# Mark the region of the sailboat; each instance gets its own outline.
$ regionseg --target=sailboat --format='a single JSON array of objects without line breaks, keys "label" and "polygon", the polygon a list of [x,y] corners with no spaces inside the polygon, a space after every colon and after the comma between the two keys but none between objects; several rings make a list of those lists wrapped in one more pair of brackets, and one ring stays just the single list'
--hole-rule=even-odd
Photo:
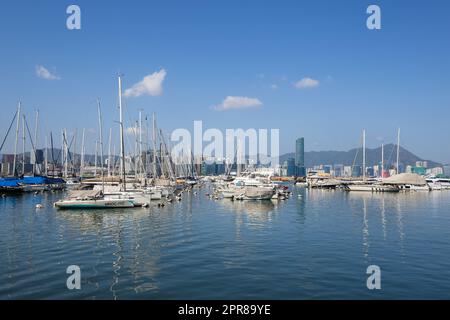
[{"label": "sailboat", "polygon": [[105,198],[101,191],[93,190],[74,190],[69,193],[69,195],[66,199],[55,202],[54,206],[61,209],[101,209],[124,208],[131,208],[135,206],[132,200],[128,199],[113,199]]},{"label": "sailboat", "polygon": [[[122,84],[121,77],[120,74],[118,78],[119,84],[119,91],[120,131],[121,155],[121,160],[122,188],[118,194],[105,195],[104,178],[104,174],[103,165],[101,168],[102,181],[101,190],[75,191],[70,192],[67,198],[59,201],[54,204],[57,208],[69,209],[86,208],[91,209],[100,208],[104,209],[119,208],[129,208],[138,206],[142,206],[146,203],[136,194],[130,194],[126,193],[125,155],[124,144],[123,116],[122,103]],[[100,129],[102,131],[100,106],[98,101],[98,108]],[[100,134],[100,138],[102,141],[102,134]],[[103,151],[101,155],[103,162]]]},{"label": "sailboat", "polygon": [[[371,192],[398,192],[399,188],[395,186],[389,185],[385,185],[375,181],[375,182],[366,180],[366,133],[363,129],[363,165],[362,169],[363,173],[362,181],[347,184],[344,188],[348,191]],[[384,163],[384,160],[381,161]],[[383,159],[383,154],[382,157]]]}]

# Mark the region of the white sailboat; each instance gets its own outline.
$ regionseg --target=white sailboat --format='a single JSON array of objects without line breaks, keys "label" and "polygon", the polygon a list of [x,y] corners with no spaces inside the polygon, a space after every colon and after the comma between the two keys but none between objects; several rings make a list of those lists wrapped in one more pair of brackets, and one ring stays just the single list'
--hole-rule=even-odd
[{"label": "white sailboat", "polygon": [[[400,190],[396,186],[388,185],[384,185],[380,183],[376,182],[372,182],[366,181],[366,133],[363,129],[363,165],[362,169],[363,173],[362,181],[351,184],[346,185],[346,191],[373,192],[397,192]],[[384,159],[382,159],[383,165],[384,167]],[[384,158],[383,154],[381,158]]]},{"label": "white sailboat", "polygon": [[[124,137],[123,122],[122,97],[122,86],[121,77],[120,74],[118,78],[119,84],[119,100],[120,122],[121,157],[122,181],[122,189],[116,193],[105,194],[105,187],[103,161],[103,150],[101,152],[101,175],[102,177],[101,190],[81,191],[69,193],[68,198],[59,201],[54,204],[57,208],[71,209],[82,208],[86,209],[101,208],[105,209],[116,208],[129,208],[139,206],[146,206],[148,202],[146,198],[140,193],[127,192],[126,187],[125,162]],[[101,150],[103,148],[102,133],[101,134],[102,126],[100,105],[98,101],[98,107]]]}]

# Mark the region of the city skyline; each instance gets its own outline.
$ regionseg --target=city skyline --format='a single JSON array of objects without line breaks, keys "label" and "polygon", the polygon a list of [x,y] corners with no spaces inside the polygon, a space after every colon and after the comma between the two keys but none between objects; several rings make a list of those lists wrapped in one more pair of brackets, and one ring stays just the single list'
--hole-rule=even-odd
[{"label": "city skyline", "polygon": [[[159,126],[168,133],[177,128],[192,129],[193,120],[202,120],[209,128],[280,128],[280,154],[291,152],[296,137],[306,137],[305,150],[347,150],[360,146],[360,130],[367,129],[367,147],[375,147],[395,141],[397,128],[403,129],[401,145],[424,158],[444,163],[450,163],[450,148],[444,147],[450,135],[446,123],[450,94],[447,89],[450,47],[443,39],[449,26],[445,13],[449,3],[437,1],[427,7],[405,1],[377,1],[382,11],[382,30],[368,30],[365,24],[367,3],[352,0],[343,7],[328,0],[306,5],[288,1],[282,6],[274,2],[184,3],[180,2],[160,3],[107,4],[78,1],[82,14],[82,30],[69,30],[65,27],[67,3],[55,4],[51,0],[38,3],[7,3],[0,14],[0,37],[4,45],[0,57],[5,77],[1,77],[2,101],[1,138],[5,134],[20,98],[31,125],[37,107],[41,114],[41,133],[52,131],[56,134],[66,127],[69,133],[85,128],[93,141],[97,133],[96,98],[100,98],[104,115],[104,134],[112,127],[117,133],[117,73],[124,73],[124,89],[127,126],[132,127],[141,109],[148,115],[156,111]],[[5,152],[11,152],[14,139],[9,138]],[[127,23],[117,23],[125,15]]]}]

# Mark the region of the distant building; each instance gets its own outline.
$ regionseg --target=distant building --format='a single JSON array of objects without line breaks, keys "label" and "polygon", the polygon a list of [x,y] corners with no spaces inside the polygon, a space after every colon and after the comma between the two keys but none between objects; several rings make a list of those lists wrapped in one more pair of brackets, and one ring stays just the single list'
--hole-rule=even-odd
[{"label": "distant building", "polygon": [[335,164],[333,167],[333,176],[338,177],[340,177],[344,175],[344,165],[342,164]]},{"label": "distant building", "polygon": [[358,177],[362,176],[362,170],[361,166],[357,165],[356,165],[352,167],[351,174],[352,177]]},{"label": "distant building", "polygon": [[30,156],[30,160],[31,164],[42,164],[44,161],[44,150],[40,149],[38,149],[34,152],[31,152]]},{"label": "distant building", "polygon": [[285,165],[286,171],[286,175],[289,176],[295,176],[296,174],[296,168],[295,159],[293,158],[289,158],[286,162],[286,167]]},{"label": "distant building", "polygon": [[448,165],[444,165],[443,168],[443,174],[448,177],[450,177],[450,164],[446,164]]},{"label": "distant building", "polygon": [[299,176],[306,176],[305,162],[304,153],[304,139],[303,137],[296,140],[295,164],[296,168],[296,175]]},{"label": "distant building", "polygon": [[434,168],[426,169],[426,174],[438,176],[436,175],[443,175],[444,173],[444,171],[442,167],[436,167]]},{"label": "distant building", "polygon": [[424,167],[418,166],[414,166],[416,167],[411,167],[411,173],[415,173],[421,175],[425,175],[426,173],[426,168]]},{"label": "distant building", "polygon": [[[14,155],[12,154],[3,154],[2,159],[2,163],[11,163],[11,165],[14,161]],[[17,158],[18,160],[18,157]]]},{"label": "distant building", "polygon": [[428,168],[428,162],[426,161],[416,161],[416,167],[419,167]]},{"label": "distant building", "polygon": [[343,176],[348,177],[352,176],[352,166],[344,166]]}]

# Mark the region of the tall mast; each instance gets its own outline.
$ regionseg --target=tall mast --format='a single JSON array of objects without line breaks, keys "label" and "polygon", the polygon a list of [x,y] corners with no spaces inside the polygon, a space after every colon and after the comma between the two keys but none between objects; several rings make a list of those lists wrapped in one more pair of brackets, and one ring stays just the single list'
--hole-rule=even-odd
[{"label": "tall mast", "polygon": [[45,175],[46,176],[48,176],[48,139],[46,134],[45,136],[45,150],[44,163],[45,169],[44,167]]},{"label": "tall mast", "polygon": [[400,173],[399,168],[399,160],[400,144],[400,128],[398,129],[397,144],[397,155],[396,166],[397,174],[399,174]]},{"label": "tall mast", "polygon": [[99,129],[100,157],[100,166],[102,181],[102,190],[104,193],[104,176],[103,163],[104,159],[103,148],[103,131],[102,116],[100,104],[100,100],[98,98],[97,100],[98,111],[99,125]]},{"label": "tall mast", "polygon": [[21,103],[19,100],[18,105],[17,117],[16,134],[15,145],[14,150],[13,169],[13,174],[15,177],[16,173],[16,169],[17,153],[18,142],[19,134],[20,122],[21,116],[20,118],[21,107]]},{"label": "tall mast", "polygon": [[94,160],[95,158],[94,163],[95,163],[94,168],[94,176],[97,177],[98,158],[98,140],[96,140],[95,143],[95,151]]},{"label": "tall mast", "polygon": [[65,149],[64,134],[64,130],[62,130],[61,133],[61,176],[63,173],[63,169],[65,162]]},{"label": "tall mast", "polygon": [[76,169],[77,157],[76,159],[77,153],[77,144],[78,130],[76,127],[73,141],[74,145],[72,155],[72,174],[75,175],[76,175]]},{"label": "tall mast", "polygon": [[109,137],[108,154],[108,177],[112,176],[111,175],[111,148],[112,132],[112,128],[110,128],[109,133]]},{"label": "tall mast", "polygon": [[153,148],[153,171],[154,179],[155,179],[157,175],[156,160],[156,122],[155,113],[153,113],[153,126],[152,130]]},{"label": "tall mast", "polygon": [[384,174],[383,176],[384,170],[384,144],[382,144],[381,149],[382,147],[381,151],[382,149],[382,154],[381,169],[381,178],[384,178]]},{"label": "tall mast", "polygon": [[64,129],[64,137],[65,155],[65,161],[64,170],[65,178],[69,177],[68,176],[68,159],[69,153],[67,139],[67,129]]},{"label": "tall mast", "polygon": [[25,127],[26,126],[25,121],[25,115],[23,115],[22,128],[23,141],[22,158],[22,175],[26,174],[25,173],[25,147],[26,142]]},{"label": "tall mast", "polygon": [[121,75],[118,76],[119,92],[119,103],[120,121],[119,119],[120,127],[120,138],[121,160],[121,169],[122,173],[123,191],[126,191],[126,185],[125,164],[125,158],[124,137],[123,118],[122,97],[122,80]]},{"label": "tall mast", "polygon": [[114,144],[113,147],[113,160],[112,175],[115,176],[116,174],[116,144]]},{"label": "tall mast", "polygon": [[143,176],[143,172],[142,153],[142,110],[140,110],[139,113],[139,158],[138,156],[139,162],[139,170],[141,178],[141,180]]},{"label": "tall mast", "polygon": [[80,165],[80,178],[82,178],[84,172],[84,167],[85,149],[85,130],[83,127],[82,138],[81,154]]},{"label": "tall mast", "polygon": [[34,157],[33,172],[34,176],[36,174],[37,164],[37,157],[38,137],[38,128],[39,114],[39,110],[36,110],[35,126],[34,139]]},{"label": "tall mast", "polygon": [[366,176],[366,133],[364,128],[363,131],[363,169],[363,180],[365,180]]},{"label": "tall mast", "polygon": [[134,131],[135,137],[135,141],[134,160],[134,171],[135,179],[139,178],[138,177],[138,146],[139,142],[138,129],[138,121],[136,121],[135,124]]}]

